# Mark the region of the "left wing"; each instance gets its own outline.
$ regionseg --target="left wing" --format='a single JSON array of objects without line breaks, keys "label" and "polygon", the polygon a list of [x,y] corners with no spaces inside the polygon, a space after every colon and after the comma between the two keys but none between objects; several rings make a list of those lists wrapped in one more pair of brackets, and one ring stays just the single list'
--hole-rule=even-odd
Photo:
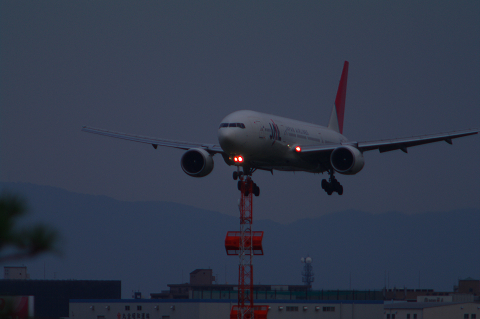
[{"label": "left wing", "polygon": [[164,139],[142,136],[138,135],[134,135],[101,129],[83,126],[82,131],[100,135],[122,139],[142,143],[151,144],[156,150],[158,146],[170,147],[179,149],[186,150],[193,148],[202,148],[212,153],[224,153],[222,149],[219,145],[213,144],[208,144],[191,142],[187,142]]},{"label": "left wing", "polygon": [[315,145],[301,146],[301,154],[317,154],[334,151],[332,150],[343,145],[349,145],[357,148],[362,152],[378,149],[381,153],[399,149],[406,153],[408,152],[406,148],[441,141],[446,141],[447,143],[452,144],[452,139],[472,135],[478,134],[480,130],[478,129],[468,129],[470,130],[457,131],[410,137],[376,141],[354,142],[347,142],[339,144],[331,144]]},{"label": "left wing", "polygon": [[444,141],[452,145],[452,139],[457,138],[463,137],[471,135],[478,134],[479,130],[477,129],[469,129],[471,130],[456,131],[444,133],[440,133],[420,136],[416,136],[407,138],[401,138],[386,140],[373,141],[359,142],[357,147],[361,152],[378,149],[380,153],[391,151],[399,149],[406,153],[407,153],[407,148],[410,147],[441,141]]}]

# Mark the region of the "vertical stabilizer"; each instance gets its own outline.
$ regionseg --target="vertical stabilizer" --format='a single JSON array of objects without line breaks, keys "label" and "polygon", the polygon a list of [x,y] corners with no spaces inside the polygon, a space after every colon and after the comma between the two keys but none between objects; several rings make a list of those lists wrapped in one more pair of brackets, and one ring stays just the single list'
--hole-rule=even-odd
[{"label": "vertical stabilizer", "polygon": [[334,106],[332,110],[331,116],[328,124],[328,128],[337,132],[343,135],[343,129],[344,115],[346,96],[347,82],[349,62],[345,61],[337,93]]}]

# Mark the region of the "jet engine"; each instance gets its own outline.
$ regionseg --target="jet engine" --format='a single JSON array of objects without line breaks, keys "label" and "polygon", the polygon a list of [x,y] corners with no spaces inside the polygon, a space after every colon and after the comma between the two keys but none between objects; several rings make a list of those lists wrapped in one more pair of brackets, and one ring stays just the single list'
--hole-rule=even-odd
[{"label": "jet engine", "polygon": [[201,148],[194,148],[189,150],[182,156],[181,161],[181,166],[184,172],[189,175],[195,177],[203,177],[211,173],[214,167],[214,163],[212,155],[205,150]]},{"label": "jet engine", "polygon": [[364,164],[364,159],[363,155],[357,148],[350,146],[342,146],[335,149],[331,154],[330,161],[333,168],[339,173],[343,174],[352,175],[357,173],[363,168]]}]

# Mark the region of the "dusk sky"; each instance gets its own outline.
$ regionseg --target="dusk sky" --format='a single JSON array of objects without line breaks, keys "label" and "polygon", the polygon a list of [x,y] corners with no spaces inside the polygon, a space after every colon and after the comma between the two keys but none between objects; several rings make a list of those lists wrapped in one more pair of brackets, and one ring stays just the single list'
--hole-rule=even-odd
[{"label": "dusk sky", "polygon": [[[22,182],[59,187],[74,192],[107,196],[126,201],[171,201],[236,216],[239,193],[231,175],[234,170],[217,155],[213,172],[205,178],[192,178],[182,171],[179,161],[184,151],[119,140],[81,132],[82,125],[135,134],[194,142],[217,143],[217,126],[227,114],[240,109],[249,109],[324,125],[328,122],[344,60],[350,62],[345,114],[344,135],[355,141],[386,139],[480,127],[480,1],[399,1],[395,2],[301,1],[1,1],[0,6],[0,180],[10,182]],[[344,194],[328,196],[321,188],[322,175],[281,172],[257,172],[252,176],[261,189],[261,196],[254,199],[254,219],[270,219],[282,223],[352,209],[375,213],[393,211],[415,213],[480,207],[480,135],[453,140],[453,146],[443,142],[411,148],[408,154],[398,151],[381,154],[377,151],[365,152],[365,168],[355,176],[335,175],[344,188]]]}]

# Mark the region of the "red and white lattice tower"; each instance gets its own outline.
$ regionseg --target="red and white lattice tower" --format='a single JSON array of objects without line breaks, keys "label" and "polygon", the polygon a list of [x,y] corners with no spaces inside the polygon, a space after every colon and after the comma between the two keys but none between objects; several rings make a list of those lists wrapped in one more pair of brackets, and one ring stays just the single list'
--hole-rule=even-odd
[{"label": "red and white lattice tower", "polygon": [[237,319],[247,319],[254,318],[253,285],[253,268],[252,261],[253,257],[252,232],[252,204],[253,182],[248,176],[245,180],[241,181],[241,196],[239,205],[240,217],[240,234],[239,257],[239,271],[238,294],[238,306]]},{"label": "red and white lattice tower", "polygon": [[227,255],[239,255],[239,261],[238,298],[238,304],[233,306],[230,315],[230,319],[267,319],[268,305],[260,305],[254,306],[253,281],[253,270],[252,259],[253,255],[263,255],[263,249],[262,245],[263,235],[263,231],[252,231],[252,223],[253,219],[252,212],[252,195],[255,185],[248,175],[247,177],[240,177],[239,188],[241,192],[241,196],[239,205],[240,217],[240,231],[228,231],[225,240],[225,246]]}]

